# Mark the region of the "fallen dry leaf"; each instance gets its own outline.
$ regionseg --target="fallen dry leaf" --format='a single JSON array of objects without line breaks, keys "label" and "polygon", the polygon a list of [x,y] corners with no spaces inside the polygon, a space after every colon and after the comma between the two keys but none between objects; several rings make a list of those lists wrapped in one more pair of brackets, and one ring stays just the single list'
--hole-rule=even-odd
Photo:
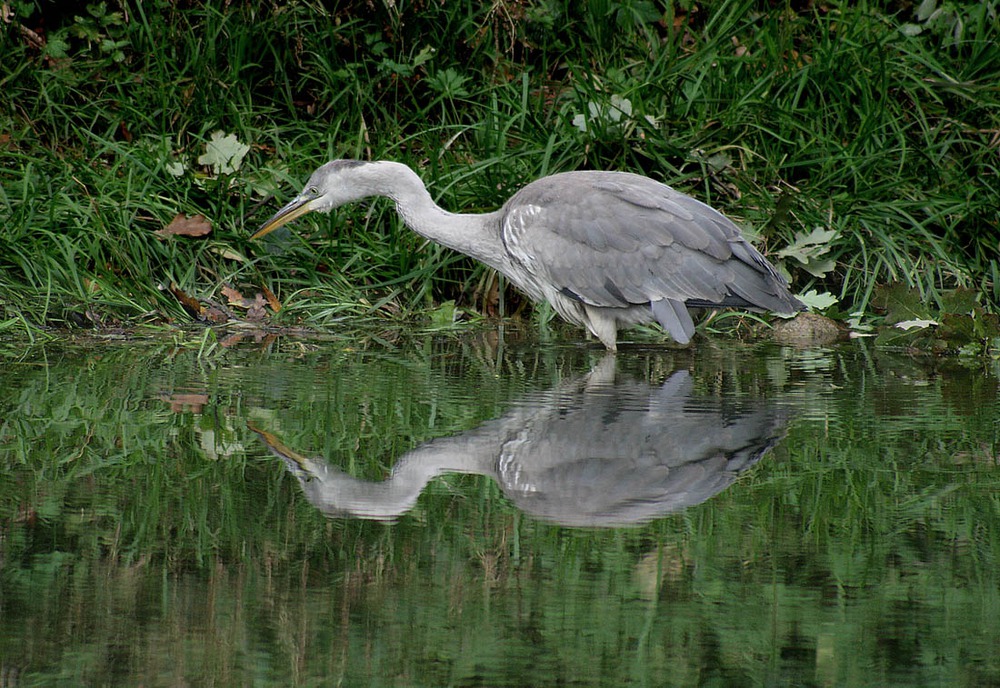
[{"label": "fallen dry leaf", "polygon": [[266,287],[262,287],[263,294],[272,310],[276,313],[280,311],[282,307],[281,303],[275,295]]},{"label": "fallen dry leaf", "polygon": [[228,305],[246,310],[246,321],[251,322],[265,322],[269,319],[268,305],[273,312],[280,310],[281,305],[277,298],[270,291],[265,288],[262,293],[256,293],[253,298],[248,298],[235,288],[224,284],[221,289],[221,293],[226,299]]},{"label": "fallen dry leaf", "polygon": [[244,255],[225,247],[215,247],[209,250],[226,260],[230,260],[241,263],[248,263],[247,259]]},{"label": "fallen dry leaf", "polygon": [[215,306],[210,306],[204,310],[202,319],[211,323],[222,324],[229,322],[230,318],[230,314]]},{"label": "fallen dry leaf", "polygon": [[201,317],[203,311],[203,307],[199,300],[189,295],[178,287],[175,283],[170,283],[170,290],[188,313],[195,317]]},{"label": "fallen dry leaf", "polygon": [[258,292],[252,305],[247,309],[247,320],[251,322],[261,322],[267,320],[268,314],[265,308],[265,298]]},{"label": "fallen dry leaf", "polygon": [[253,300],[245,298],[240,291],[228,285],[224,284],[221,289],[222,294],[226,297],[228,305],[243,308],[251,307]]},{"label": "fallen dry leaf", "polygon": [[182,213],[178,213],[169,224],[162,229],[156,231],[155,233],[160,236],[176,235],[183,236],[203,236],[211,232],[212,228],[211,222],[202,215],[198,214],[190,217]]}]

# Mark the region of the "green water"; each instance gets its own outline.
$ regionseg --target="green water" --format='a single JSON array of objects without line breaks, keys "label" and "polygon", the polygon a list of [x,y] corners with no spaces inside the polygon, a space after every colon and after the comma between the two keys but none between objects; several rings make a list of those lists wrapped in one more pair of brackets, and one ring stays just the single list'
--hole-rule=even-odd
[{"label": "green water", "polygon": [[518,346],[499,350],[485,341],[424,340],[364,350],[283,340],[264,346],[246,344],[199,359],[198,350],[137,342],[34,349],[0,363],[0,686],[316,685],[375,686],[1000,685],[1000,480],[996,365],[982,360],[916,359],[854,343],[839,348],[802,350],[700,343],[692,352],[628,348],[612,360],[588,346]]}]

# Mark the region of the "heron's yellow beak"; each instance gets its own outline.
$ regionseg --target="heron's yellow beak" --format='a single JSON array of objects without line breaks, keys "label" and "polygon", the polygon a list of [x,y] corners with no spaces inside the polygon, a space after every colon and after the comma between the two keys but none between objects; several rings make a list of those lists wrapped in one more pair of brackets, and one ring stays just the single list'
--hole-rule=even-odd
[{"label": "heron's yellow beak", "polygon": [[301,468],[308,471],[308,458],[292,450],[285,445],[273,434],[262,429],[255,425],[252,421],[247,421],[247,427],[254,432],[257,433],[270,450],[280,457],[287,459],[295,463]]},{"label": "heron's yellow beak", "polygon": [[314,197],[303,195],[294,199],[279,210],[258,229],[250,238],[250,240],[255,240],[271,232],[289,222],[311,211],[311,204],[315,199]]}]

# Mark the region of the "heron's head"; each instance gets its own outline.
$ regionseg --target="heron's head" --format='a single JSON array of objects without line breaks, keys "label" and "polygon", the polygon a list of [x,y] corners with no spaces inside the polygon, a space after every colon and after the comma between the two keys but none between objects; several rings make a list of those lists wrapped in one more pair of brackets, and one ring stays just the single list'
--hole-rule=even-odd
[{"label": "heron's head", "polygon": [[326,213],[346,203],[367,197],[373,193],[364,170],[370,163],[348,160],[334,160],[323,165],[313,172],[301,193],[280,209],[270,218],[251,236],[251,240],[259,238],[271,232],[285,224],[311,211]]}]

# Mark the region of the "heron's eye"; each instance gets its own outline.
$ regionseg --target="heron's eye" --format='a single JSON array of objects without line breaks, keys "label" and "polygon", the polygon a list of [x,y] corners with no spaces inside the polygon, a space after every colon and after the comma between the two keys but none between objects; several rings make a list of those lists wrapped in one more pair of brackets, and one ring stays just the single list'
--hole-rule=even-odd
[{"label": "heron's eye", "polygon": [[310,186],[307,190],[307,194],[311,196],[315,196],[319,195],[319,190],[317,186]]}]

